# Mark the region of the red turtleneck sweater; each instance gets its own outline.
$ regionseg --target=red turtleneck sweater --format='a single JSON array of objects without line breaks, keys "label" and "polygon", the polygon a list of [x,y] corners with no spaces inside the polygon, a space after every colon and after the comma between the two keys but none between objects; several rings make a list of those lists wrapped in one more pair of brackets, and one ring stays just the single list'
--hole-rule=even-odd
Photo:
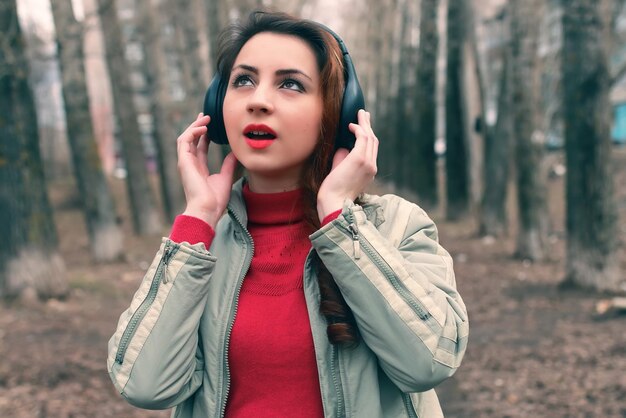
[{"label": "red turtleneck sweater", "polygon": [[[305,260],[311,246],[308,236],[311,232],[304,222],[300,190],[279,193],[261,194],[251,192],[246,184],[243,191],[248,213],[248,229],[253,239],[255,251],[250,268],[243,282],[229,346],[229,363],[231,382],[225,417],[253,417],[257,418],[290,416],[322,418],[323,412],[316,359],[303,289],[303,269]],[[197,218],[180,215],[175,221],[170,238],[177,242],[186,241],[192,243],[203,242],[209,249],[214,233],[210,226]],[[341,211],[336,211],[323,220],[325,224],[336,218]]]}]

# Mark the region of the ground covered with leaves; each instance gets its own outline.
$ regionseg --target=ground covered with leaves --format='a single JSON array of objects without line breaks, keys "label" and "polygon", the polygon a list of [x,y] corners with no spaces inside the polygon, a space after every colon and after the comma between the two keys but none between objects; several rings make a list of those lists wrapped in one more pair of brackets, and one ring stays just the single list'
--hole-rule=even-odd
[{"label": "ground covered with leaves", "polygon": [[[464,362],[457,374],[437,389],[447,417],[626,417],[626,315],[599,316],[596,305],[609,297],[580,290],[563,290],[559,286],[564,274],[563,178],[557,175],[551,177],[549,186],[551,219],[550,260],[540,263],[514,259],[514,232],[509,239],[478,238],[473,220],[456,223],[445,222],[435,213],[442,243],[454,257],[458,286],[470,313],[470,342]],[[87,240],[74,186],[70,182],[52,184],[51,189],[63,257],[66,263],[71,291],[68,299],[39,302],[27,298],[0,305],[0,417],[166,417],[168,412],[139,410],[125,403],[111,384],[106,369],[107,342],[160,243],[160,237],[133,238],[126,214],[123,183],[114,181],[121,219],[127,232],[126,259],[114,264],[96,265],[90,259]],[[616,196],[620,214],[619,234],[626,237],[626,149],[616,149]],[[552,166],[563,160],[560,154],[550,156]],[[626,276],[626,250],[622,249],[624,271]]]}]

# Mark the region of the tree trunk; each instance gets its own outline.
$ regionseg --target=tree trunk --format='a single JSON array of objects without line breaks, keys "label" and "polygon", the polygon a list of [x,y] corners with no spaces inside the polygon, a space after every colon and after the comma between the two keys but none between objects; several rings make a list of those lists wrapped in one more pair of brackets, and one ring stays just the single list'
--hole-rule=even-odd
[{"label": "tree trunk", "polygon": [[460,218],[468,212],[469,206],[469,184],[467,159],[466,116],[464,110],[463,74],[464,70],[463,55],[463,48],[466,36],[464,13],[464,0],[449,1],[448,8],[447,37],[446,120],[446,193],[447,200],[446,215],[449,220],[455,220]]},{"label": "tree trunk", "polygon": [[376,81],[376,100],[374,110],[377,134],[381,139],[381,157],[379,162],[380,168],[378,178],[384,178],[386,182],[394,184],[396,180],[393,175],[395,157],[395,146],[397,139],[392,134],[389,119],[390,105],[393,94],[391,81],[393,77],[393,67],[392,52],[395,29],[395,17],[397,13],[397,0],[384,0],[387,7],[383,7],[382,3],[377,5],[380,9],[382,26],[377,36],[379,40],[377,44],[379,54],[377,62]]},{"label": "tree trunk", "polygon": [[484,101],[482,95],[481,75],[478,63],[478,48],[475,27],[474,12],[471,0],[463,0],[462,5],[462,14],[464,34],[464,41],[462,45],[462,64],[463,68],[462,89],[463,98],[462,102],[465,124],[466,151],[469,201],[468,208],[476,214],[481,198],[484,187],[483,183],[484,163],[484,132],[482,120]]},{"label": "tree trunk", "polygon": [[97,146],[93,134],[84,68],[83,37],[82,26],[74,18],[71,0],[59,0],[51,3],[57,36],[58,48],[62,73],[62,89],[67,125],[68,137],[72,154],[75,176],[78,184],[91,245],[91,253],[96,261],[112,261],[120,258],[123,252],[123,240],[121,228],[118,224],[114,200],[103,172]]},{"label": "tree trunk", "polygon": [[137,118],[137,113],[133,100],[133,92],[129,75],[129,67],[125,58],[123,41],[117,15],[116,0],[98,0],[101,21],[104,34],[108,69],[111,76],[115,111],[123,153],[127,171],[127,189],[135,232],[141,235],[160,233],[162,227],[158,209],[150,185],[146,165],[146,160]]},{"label": "tree trunk", "polygon": [[485,157],[484,184],[485,184],[480,222],[480,235],[499,237],[504,236],[508,228],[506,209],[506,201],[509,176],[509,168],[511,160],[510,143],[513,136],[511,114],[512,110],[511,95],[511,71],[510,64],[511,60],[507,50],[504,55],[502,70],[500,76],[500,85],[498,94],[497,119],[494,129],[485,127]]},{"label": "tree trunk", "polygon": [[618,228],[616,207],[614,199],[613,174],[611,159],[610,125],[611,107],[609,100],[610,79],[606,35],[607,28],[602,8],[607,2],[592,0],[571,0],[563,3],[563,102],[565,129],[565,146],[567,165],[566,190],[567,214],[566,218],[567,244],[566,281],[582,286],[599,290],[620,291],[626,290],[626,278],[620,270],[618,251],[619,240],[617,234]]},{"label": "tree trunk", "polygon": [[410,132],[407,128],[407,123],[413,119],[407,117],[406,113],[407,96],[404,92],[409,91],[410,87],[408,77],[401,74],[408,65],[410,58],[410,52],[406,46],[409,41],[408,36],[410,20],[409,3],[405,0],[401,0],[399,5],[400,11],[399,41],[395,49],[397,50],[399,55],[396,78],[397,86],[397,92],[391,104],[392,110],[388,121],[392,126],[392,134],[396,139],[395,147],[394,172],[394,177],[397,191],[401,193],[405,188],[408,181],[408,177],[413,174],[413,165],[407,154],[413,138],[410,136]]},{"label": "tree trunk", "polygon": [[218,38],[223,26],[221,18],[222,12],[222,5],[221,0],[206,0],[207,16],[207,28],[209,44],[210,63],[212,68],[216,67],[218,44]]},{"label": "tree trunk", "polygon": [[545,179],[542,173],[541,166],[544,150],[543,136],[539,129],[539,78],[537,45],[540,17],[540,0],[512,0],[510,4],[511,16],[512,81],[513,123],[513,130],[515,137],[515,147],[519,220],[516,255],[521,258],[537,261],[546,258],[547,212]]},{"label": "tree trunk", "polygon": [[[173,14],[175,27],[177,48],[183,76],[183,81],[185,92],[185,99],[182,107],[185,109],[184,126],[192,122],[199,112],[203,110],[204,96],[209,83],[204,79],[203,63],[200,57],[197,23],[194,16],[193,0],[179,0],[173,3],[175,10]],[[210,147],[210,151],[207,157],[208,161],[209,173],[219,172],[224,155],[221,147],[213,143]]]},{"label": "tree trunk", "polygon": [[39,139],[36,120],[36,110],[31,89],[28,83],[28,65],[23,37],[19,26],[15,1],[3,1],[0,7],[0,98],[0,184],[0,279],[0,296],[15,296],[28,289],[35,290],[40,297],[53,297],[66,295],[67,289],[64,264],[57,250],[58,246],[52,211],[48,198],[39,147]]},{"label": "tree trunk", "polygon": [[180,61],[183,77],[183,82],[185,90],[185,101],[190,110],[189,116],[194,118],[202,108],[205,90],[209,83],[204,78],[204,74],[203,63],[200,56],[198,32],[193,9],[192,0],[177,0],[172,3],[173,13],[173,18],[172,22],[175,27],[177,51],[180,55]]},{"label": "tree trunk", "polygon": [[412,132],[415,132],[414,144],[409,151],[413,167],[412,174],[408,183],[408,188],[415,192],[419,198],[420,205],[427,209],[432,209],[438,204],[437,183],[437,159],[434,148],[437,134],[437,65],[439,41],[437,22],[438,18],[439,0],[422,0],[420,14],[420,32],[415,97],[414,101],[415,113]]},{"label": "tree trunk", "polygon": [[167,219],[172,222],[177,214],[183,213],[185,202],[185,198],[178,172],[176,139],[178,134],[175,123],[168,110],[171,106],[172,99],[169,93],[167,60],[162,40],[163,33],[159,30],[163,25],[153,1],[149,0],[137,0],[137,7],[138,27],[141,28],[140,35],[144,50],[144,66],[146,74],[148,98],[153,119],[153,136],[158,155],[158,161],[162,199]]}]

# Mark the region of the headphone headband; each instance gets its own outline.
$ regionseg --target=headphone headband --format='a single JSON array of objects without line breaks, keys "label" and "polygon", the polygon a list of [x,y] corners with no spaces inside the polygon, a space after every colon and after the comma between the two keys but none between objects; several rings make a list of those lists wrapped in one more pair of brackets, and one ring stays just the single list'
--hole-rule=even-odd
[{"label": "headphone headband", "polygon": [[[349,123],[356,123],[358,110],[364,108],[364,98],[353,63],[344,42],[336,33],[326,26],[317,22],[307,21],[319,27],[334,37],[338,44],[343,56],[345,84],[340,116],[335,143],[335,148],[346,148],[350,150],[354,147],[355,138],[348,128]],[[206,92],[204,103],[204,114],[211,115],[211,121],[208,126],[208,136],[211,141],[220,144],[229,144],[225,129],[223,117],[223,103],[228,85],[228,81],[223,80],[221,75],[218,71],[213,78]]]}]

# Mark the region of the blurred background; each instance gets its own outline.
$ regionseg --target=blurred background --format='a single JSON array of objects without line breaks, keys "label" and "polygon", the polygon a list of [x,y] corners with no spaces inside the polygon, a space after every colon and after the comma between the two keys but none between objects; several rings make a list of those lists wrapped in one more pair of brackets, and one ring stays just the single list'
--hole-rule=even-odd
[{"label": "blurred background", "polygon": [[[213,75],[217,36],[222,28],[256,8],[280,10],[325,23],[342,36],[353,58],[380,143],[379,172],[370,193],[396,193],[419,204],[437,221],[441,242],[453,255],[458,287],[468,307],[471,325],[468,352],[458,373],[437,389],[447,417],[626,417],[626,132],[626,0],[0,0],[0,417],[165,417],[169,412],[143,411],[127,405],[116,392],[106,373],[106,344],[174,217],[185,208],[176,166],[176,138],[201,110],[205,91]],[[209,169],[219,169],[225,150],[211,144]]]}]

